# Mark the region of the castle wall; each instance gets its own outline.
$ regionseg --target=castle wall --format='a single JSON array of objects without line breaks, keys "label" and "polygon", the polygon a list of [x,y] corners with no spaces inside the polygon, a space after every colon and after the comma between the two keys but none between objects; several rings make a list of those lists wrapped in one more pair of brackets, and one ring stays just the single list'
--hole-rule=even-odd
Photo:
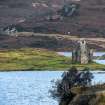
[{"label": "castle wall", "polygon": [[77,63],[86,64],[92,61],[93,55],[93,51],[88,48],[86,42],[87,41],[81,40],[83,41],[79,41],[79,45],[76,45],[78,46],[74,49],[76,50],[73,50],[72,55],[72,61],[73,63]]}]

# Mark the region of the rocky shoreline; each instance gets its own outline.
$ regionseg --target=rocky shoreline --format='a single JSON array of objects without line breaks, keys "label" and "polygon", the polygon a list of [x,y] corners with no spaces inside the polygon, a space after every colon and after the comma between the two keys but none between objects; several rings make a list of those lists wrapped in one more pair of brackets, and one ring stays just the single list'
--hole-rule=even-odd
[{"label": "rocky shoreline", "polygon": [[72,92],[74,95],[71,101],[67,102],[67,100],[63,100],[60,104],[61,105],[104,105],[105,101],[105,84],[101,84],[103,85],[96,85],[89,87],[77,87],[72,89]]}]

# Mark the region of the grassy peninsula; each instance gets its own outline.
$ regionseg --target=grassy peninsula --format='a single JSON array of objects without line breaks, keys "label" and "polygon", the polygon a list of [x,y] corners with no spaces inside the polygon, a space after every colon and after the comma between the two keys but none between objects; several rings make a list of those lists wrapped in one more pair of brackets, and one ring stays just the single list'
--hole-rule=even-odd
[{"label": "grassy peninsula", "polygon": [[71,58],[66,57],[58,55],[56,52],[47,50],[47,49],[30,48],[22,48],[20,49],[3,50],[0,50],[0,71],[7,71],[11,70],[9,71],[15,70],[13,71],[18,70],[65,70],[73,66],[75,66],[80,69],[84,68],[85,67],[89,67],[91,69],[104,69],[105,67],[105,65],[103,65],[95,63],[88,64],[84,65],[78,64],[72,64],[71,62]]}]

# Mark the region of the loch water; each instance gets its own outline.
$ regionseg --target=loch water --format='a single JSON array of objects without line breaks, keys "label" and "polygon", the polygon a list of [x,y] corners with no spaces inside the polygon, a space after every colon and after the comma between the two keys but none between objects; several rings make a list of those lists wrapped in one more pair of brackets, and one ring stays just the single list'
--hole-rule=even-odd
[{"label": "loch water", "polygon": [[[60,79],[63,72],[64,71],[47,71],[43,70],[45,71],[26,71],[8,72],[0,72],[0,105],[58,105],[58,102],[51,97],[49,91],[53,85],[51,81],[54,80]],[[92,71],[94,76],[94,79],[92,80],[92,84],[100,83],[104,83],[105,81],[105,72],[100,70],[98,71]],[[58,53],[65,56],[71,56],[71,53],[65,52],[67,53],[62,52]],[[105,64],[105,61],[95,61],[97,62]],[[94,53],[97,55],[103,55],[103,53]]]},{"label": "loch water", "polygon": [[[58,105],[58,102],[51,97],[49,92],[49,88],[50,90],[52,86],[52,80],[56,80],[60,78],[61,78],[62,72],[63,71],[23,71],[19,72],[0,72],[0,105]],[[93,83],[100,83],[105,82],[105,72],[99,72],[94,71],[93,74],[94,74],[94,78]]]}]

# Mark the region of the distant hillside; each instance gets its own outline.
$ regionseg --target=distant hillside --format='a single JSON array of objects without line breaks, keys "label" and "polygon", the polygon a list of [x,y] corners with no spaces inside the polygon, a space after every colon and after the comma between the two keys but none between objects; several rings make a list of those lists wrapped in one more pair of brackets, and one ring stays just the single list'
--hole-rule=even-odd
[{"label": "distant hillside", "polygon": [[[58,33],[67,34],[69,31],[69,34],[73,35],[77,35],[81,37],[104,37],[105,35],[105,1],[103,0],[83,0],[79,1],[77,0],[73,1],[69,0],[0,0],[0,28],[4,28],[12,24],[18,25],[28,31],[40,32],[45,33]],[[77,9],[78,13],[75,15],[71,16],[62,16],[61,11],[64,7],[65,5],[70,4],[70,6],[72,2],[73,3],[80,5],[79,6]],[[49,18],[50,16],[50,20]]]},{"label": "distant hillside", "polygon": [[[61,51],[72,51],[73,47],[74,49],[77,44],[77,41],[81,39],[81,38],[76,37],[72,36],[57,34],[42,34],[38,33],[26,32],[21,32],[23,33],[18,33],[12,36],[4,35],[0,35],[0,49],[12,49],[25,48],[29,47],[30,48],[44,48],[52,50]],[[89,47],[96,50],[101,51],[105,51],[105,38],[84,38],[87,42]]]}]

